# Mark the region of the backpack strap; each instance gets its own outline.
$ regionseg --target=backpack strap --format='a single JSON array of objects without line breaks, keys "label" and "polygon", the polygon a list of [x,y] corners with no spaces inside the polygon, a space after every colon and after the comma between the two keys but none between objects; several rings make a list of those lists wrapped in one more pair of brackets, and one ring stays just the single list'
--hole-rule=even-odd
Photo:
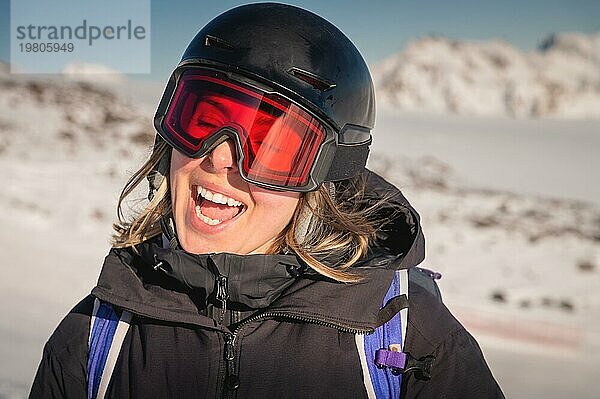
[{"label": "backpack strap", "polygon": [[88,343],[89,350],[88,355],[87,369],[88,399],[104,399],[123,342],[130,325],[131,313],[124,310],[119,318],[111,304],[95,299],[93,311],[90,324],[90,333]]},{"label": "backpack strap", "polygon": [[[409,275],[407,270],[398,270],[395,274],[389,289],[386,294],[379,314],[380,324],[372,334],[355,336],[363,373],[363,380],[369,399],[392,398],[400,398],[403,375],[413,372],[417,379],[429,380],[434,358],[431,354],[416,360],[406,350],[404,346],[406,339],[408,320],[408,297]],[[419,270],[418,273],[427,274],[429,289],[439,294],[433,276]]]},{"label": "backpack strap", "polygon": [[[395,305],[396,309],[392,311],[393,317],[385,317],[384,323],[377,328],[374,333],[366,335],[357,334],[355,337],[363,371],[363,381],[369,398],[399,398],[402,381],[402,375],[391,368],[379,366],[376,362],[377,353],[382,354],[379,350],[383,348],[387,351],[401,354],[405,340],[408,314],[408,277],[407,270],[400,270],[395,272],[394,278],[383,300],[382,310],[390,310],[389,305]],[[395,298],[403,298],[398,300]]]}]

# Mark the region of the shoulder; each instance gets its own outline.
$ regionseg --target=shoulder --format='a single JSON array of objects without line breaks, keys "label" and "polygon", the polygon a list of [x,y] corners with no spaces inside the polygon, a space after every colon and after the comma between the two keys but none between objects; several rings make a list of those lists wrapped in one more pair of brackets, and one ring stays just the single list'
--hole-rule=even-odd
[{"label": "shoulder", "polygon": [[87,387],[86,379],[88,336],[90,320],[93,309],[94,297],[88,296],[75,306],[64,318],[50,337],[44,348],[42,358],[32,385],[29,398],[84,397]]},{"label": "shoulder", "polygon": [[[437,347],[441,342],[454,333],[465,329],[464,328],[442,302],[439,290],[434,280],[416,268],[414,268],[409,271],[409,288],[408,297],[409,307],[408,318],[409,332],[413,332],[413,339],[418,337],[431,349]],[[411,336],[407,336],[407,341],[410,341]]]},{"label": "shoulder", "polygon": [[435,357],[432,368],[430,381],[420,381],[410,375],[403,387],[407,398],[419,395],[438,395],[444,391],[444,397],[450,398],[503,397],[502,392],[492,375],[481,350],[476,340],[451,313],[441,300],[439,293],[431,290],[419,283],[418,277],[411,277],[409,285],[409,303],[407,337],[404,350],[410,353],[413,357],[418,358],[431,354]]},{"label": "shoulder", "polygon": [[91,295],[85,298],[81,301],[64,317],[48,340],[45,349],[45,354],[52,357],[63,366],[63,370],[81,371],[81,368],[85,369],[91,315],[93,311],[94,299]]},{"label": "shoulder", "polygon": [[94,297],[89,295],[72,308],[70,312],[65,316],[51,336],[48,341],[49,346],[57,353],[62,352],[74,342],[81,340],[81,336],[84,336],[86,341],[89,333],[89,325],[94,303]]}]

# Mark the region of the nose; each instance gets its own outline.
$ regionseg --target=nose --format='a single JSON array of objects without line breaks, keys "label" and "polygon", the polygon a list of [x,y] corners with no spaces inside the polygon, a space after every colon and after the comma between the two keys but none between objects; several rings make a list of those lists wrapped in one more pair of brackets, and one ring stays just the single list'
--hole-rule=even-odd
[{"label": "nose", "polygon": [[208,153],[205,159],[205,163],[207,160],[210,168],[216,172],[226,171],[231,169],[236,168],[236,150],[233,141],[229,139],[217,145],[212,151]]}]

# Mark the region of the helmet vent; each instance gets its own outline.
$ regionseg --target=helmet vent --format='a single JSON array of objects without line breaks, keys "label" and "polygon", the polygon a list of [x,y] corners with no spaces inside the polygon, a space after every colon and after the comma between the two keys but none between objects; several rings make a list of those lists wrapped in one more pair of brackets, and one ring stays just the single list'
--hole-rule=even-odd
[{"label": "helmet vent", "polygon": [[214,36],[209,35],[205,35],[205,46],[210,47],[214,47],[223,49],[228,50],[232,50],[234,49],[233,45],[222,39]]},{"label": "helmet vent", "polygon": [[295,67],[291,67],[287,72],[293,76],[309,84],[315,88],[321,91],[326,91],[336,87],[336,84],[327,80],[307,71]]}]

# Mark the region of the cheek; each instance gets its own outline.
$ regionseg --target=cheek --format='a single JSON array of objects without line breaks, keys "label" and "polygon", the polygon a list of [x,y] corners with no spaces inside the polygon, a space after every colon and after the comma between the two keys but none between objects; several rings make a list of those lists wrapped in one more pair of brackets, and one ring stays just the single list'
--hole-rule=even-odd
[{"label": "cheek", "polygon": [[273,229],[279,229],[278,233],[288,224],[292,217],[300,199],[300,194],[289,192],[281,193],[264,190],[262,191],[253,190],[253,196],[255,200],[255,204],[256,208],[264,218],[262,220],[263,224],[269,224],[273,226]]},{"label": "cheek", "polygon": [[173,151],[171,157],[169,179],[171,195],[171,200],[174,205],[180,187],[188,187],[184,181],[189,174],[193,167],[191,164],[193,161],[193,159],[186,157],[182,155],[178,151]]},{"label": "cheek", "polygon": [[177,232],[183,239],[185,236],[185,232],[180,230],[180,226],[184,226],[190,194],[189,181],[190,175],[194,168],[193,159],[184,156],[173,150],[171,159],[169,177],[169,186],[172,211],[175,224],[178,230]]}]

